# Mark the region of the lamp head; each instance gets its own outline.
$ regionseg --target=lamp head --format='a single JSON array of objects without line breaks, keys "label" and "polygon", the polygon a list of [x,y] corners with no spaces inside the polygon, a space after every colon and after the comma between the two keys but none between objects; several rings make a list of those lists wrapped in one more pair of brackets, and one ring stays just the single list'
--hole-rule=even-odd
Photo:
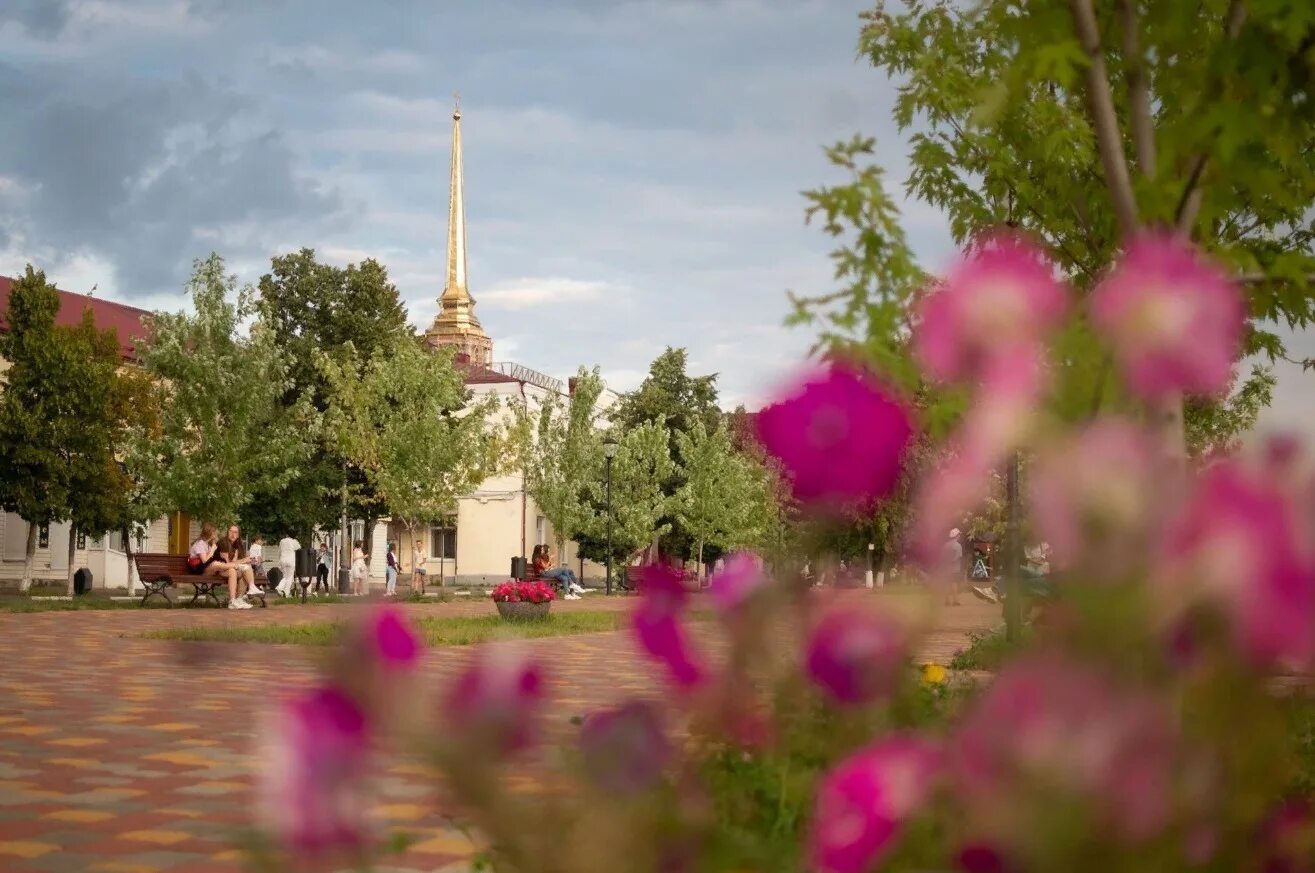
[{"label": "lamp head", "polygon": [[618,448],[618,443],[616,439],[609,434],[602,440],[602,449],[604,457],[610,460],[616,456]]}]

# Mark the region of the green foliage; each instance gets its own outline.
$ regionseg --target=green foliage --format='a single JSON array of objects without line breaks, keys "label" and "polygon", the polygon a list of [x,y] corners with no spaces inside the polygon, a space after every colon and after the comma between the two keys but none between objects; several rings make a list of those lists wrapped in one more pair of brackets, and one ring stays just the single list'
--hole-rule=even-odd
[{"label": "green foliage", "polygon": [[589,526],[592,507],[589,501],[590,485],[601,476],[602,458],[598,403],[603,387],[598,368],[590,371],[581,366],[574,381],[570,398],[564,402],[556,393],[546,396],[536,411],[522,405],[516,410],[517,422],[516,430],[521,467],[524,473],[526,490],[553,528],[557,554],[562,557],[566,539]]},{"label": "green foliage", "polygon": [[[664,520],[670,515],[671,501],[664,489],[677,469],[670,452],[670,438],[665,427],[657,421],[648,421],[621,434],[612,467],[612,543],[619,554],[630,555],[670,529],[670,523]],[[593,505],[603,509],[587,518],[582,528],[594,541],[606,536],[607,520],[604,477],[600,475],[586,484]]]},{"label": "green foliage", "polygon": [[405,335],[365,363],[354,359],[350,342],[337,357],[321,356],[321,365],[331,393],[325,416],[327,444],[359,470],[387,513],[407,524],[414,534],[415,528],[455,514],[458,500],[500,469],[506,441],[489,420],[499,407],[496,397],[471,405],[461,376],[453,366],[451,351],[424,349],[416,338]]},{"label": "green foliage", "polygon": [[770,517],[763,504],[770,499],[764,487],[765,474],[750,459],[735,450],[726,424],[720,421],[715,430],[709,432],[701,420],[696,420],[689,431],[675,433],[678,456],[684,460],[679,474],[683,482],[674,495],[674,517],[695,540],[697,559],[701,569],[705,563],[705,545],[721,549],[756,545],[767,531],[763,528]]},{"label": "green foliage", "polygon": [[652,362],[648,375],[638,389],[626,395],[610,414],[611,422],[625,432],[649,422],[657,422],[668,436],[668,450],[674,466],[661,486],[663,493],[670,502],[662,521],[664,529],[661,545],[664,553],[685,558],[690,557],[694,547],[693,538],[673,513],[675,495],[683,483],[681,472],[686,465],[675,435],[689,433],[699,421],[709,434],[717,429],[722,414],[719,408],[715,374],[692,376],[687,374],[688,356],[686,350],[669,347]]},{"label": "green foliage", "polygon": [[[288,382],[279,402],[288,411],[308,402],[319,414],[326,412],[335,397],[319,360],[325,355],[338,361],[347,355],[364,367],[379,354],[412,337],[400,299],[383,266],[372,259],[340,268],[318,262],[312,249],[273,257],[270,272],[259,279],[256,312],[260,323],[270,332],[288,370]],[[333,527],[337,520],[345,457],[327,443],[327,435],[317,435],[315,449],[294,477],[271,492],[262,492],[249,505],[243,519],[247,526],[273,536],[290,533],[305,537],[314,526]],[[374,518],[384,513],[373,483],[359,466],[347,464],[352,517]]]},{"label": "green foliage", "polygon": [[241,326],[253,313],[250,288],[238,289],[235,277],[224,274],[224,262],[217,254],[197,263],[188,287],[195,313],[156,314],[149,337],[139,346],[142,365],[155,382],[152,387],[160,413],[159,429],[138,429],[128,453],[129,468],[141,482],[143,503],[155,518],[171,510],[184,510],[198,519],[223,523],[236,519],[257,495],[275,494],[288,483],[311,455],[310,437],[318,424],[307,403],[284,404],[287,366],[273,334],[258,322],[248,335]]},{"label": "green foliage", "polygon": [[[1124,141],[1115,163],[1132,164],[1135,204],[1141,222],[1177,224],[1252,281],[1248,284],[1255,325],[1245,351],[1280,359],[1285,349],[1269,327],[1278,322],[1299,329],[1315,321],[1315,299],[1308,279],[1315,270],[1310,204],[1315,197],[1315,108],[1308,51],[1313,37],[1310,15],[1289,4],[1245,4],[1239,25],[1230,29],[1231,0],[1204,3],[1135,3],[1139,54],[1126,56],[1114,4],[1096,4],[1104,60]],[[1121,239],[1108,176],[1090,120],[1085,57],[1066,4],[994,0],[968,5],[949,0],[915,0],[897,6],[881,0],[865,17],[859,51],[899,85],[893,119],[909,141],[907,192],[946,216],[956,243],[967,245],[982,230],[1008,223],[1039,238],[1062,271],[1081,291],[1090,287],[1109,263]],[[840,241],[833,254],[840,291],[796,301],[795,321],[819,324],[829,347],[859,346],[892,379],[913,390],[918,378],[906,355],[909,307],[925,278],[911,256],[880,168],[870,163],[874,141],[858,137],[827,150],[830,161],[849,175],[846,182],[807,193],[810,218],[821,216],[826,232]],[[1126,405],[1113,383],[1109,360],[1084,323],[1070,325],[1055,353],[1060,385],[1055,409],[1070,420]],[[1248,428],[1263,387],[1257,382],[1239,403],[1193,400],[1187,410],[1197,443],[1229,439]],[[1135,135],[1137,79],[1147,84],[1153,161]],[[955,411],[933,396],[927,406],[932,430],[939,433]]]},{"label": "green foliage", "polygon": [[1207,457],[1234,451],[1239,447],[1241,439],[1255,424],[1261,411],[1270,404],[1276,381],[1271,368],[1257,366],[1253,368],[1251,375],[1238,389],[1221,400],[1209,398],[1188,398],[1186,408],[1186,431],[1188,451],[1192,457]]},{"label": "green foliage", "polygon": [[[117,460],[124,449],[130,425],[149,425],[155,417],[141,376],[122,367],[116,333],[97,331],[89,310],[75,327],[59,327],[54,324],[60,303],[57,290],[45,280],[44,274],[29,267],[14,285],[7,317],[11,332],[0,336],[0,355],[13,365],[3,376],[4,389],[0,403],[0,505],[37,525],[68,519],[75,530],[98,534],[126,526],[133,516],[130,504],[133,484]],[[31,558],[29,554],[22,587],[31,583]],[[70,563],[69,587],[71,594],[73,568]]]}]

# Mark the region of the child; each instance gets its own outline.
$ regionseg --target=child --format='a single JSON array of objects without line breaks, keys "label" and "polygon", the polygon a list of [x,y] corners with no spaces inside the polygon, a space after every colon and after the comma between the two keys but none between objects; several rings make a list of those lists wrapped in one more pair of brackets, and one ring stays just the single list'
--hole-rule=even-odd
[{"label": "child", "polygon": [[357,541],[354,546],[352,553],[352,562],[350,570],[352,593],[357,596],[364,595],[368,576],[368,567],[366,563],[366,555],[363,551],[363,542]]},{"label": "child", "polygon": [[386,580],[386,595],[390,597],[395,595],[398,576],[400,569],[400,564],[394,549],[394,543],[389,542],[387,547],[386,566],[385,570]]},{"label": "child", "polygon": [[263,549],[264,539],[263,535],[255,534],[252,539],[247,551],[247,558],[252,568],[252,579],[249,593],[257,593],[259,589],[259,584],[257,580],[264,577],[263,564]]}]

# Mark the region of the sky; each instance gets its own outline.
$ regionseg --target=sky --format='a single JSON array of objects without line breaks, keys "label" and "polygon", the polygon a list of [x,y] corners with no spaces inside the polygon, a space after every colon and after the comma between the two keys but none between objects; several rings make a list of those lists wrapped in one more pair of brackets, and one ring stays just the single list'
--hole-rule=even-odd
[{"label": "sky", "polygon": [[[693,372],[718,372],[724,405],[760,403],[807,352],[814,337],[807,328],[786,328],[787,288],[808,295],[834,290],[828,237],[805,222],[803,191],[839,180],[822,147],[860,132],[877,137],[879,159],[898,188],[907,167],[905,148],[889,117],[894,86],[855,54],[863,0],[315,0],[3,0],[0,20],[0,274],[14,275],[29,260],[66,288],[153,309],[182,309],[191,262],[217,250],[244,282],[258,279],[272,256],[306,246],[338,265],[373,257],[387,266],[418,329],[432,322],[443,286],[453,91],[461,94],[470,288],[499,360],[512,360],[560,377],[597,363],[611,388],[630,390],[666,345],[688,347]],[[953,255],[946,221],[923,204],[905,204],[908,238],[927,268],[938,269]],[[1310,379],[1285,366],[1268,425],[1315,428]],[[1315,355],[1309,335],[1294,344],[1297,355]]]}]

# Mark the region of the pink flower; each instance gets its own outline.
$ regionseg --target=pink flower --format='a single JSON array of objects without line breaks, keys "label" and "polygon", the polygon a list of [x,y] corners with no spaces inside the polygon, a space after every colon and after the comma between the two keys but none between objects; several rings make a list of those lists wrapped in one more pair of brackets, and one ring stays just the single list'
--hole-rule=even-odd
[{"label": "pink flower", "polygon": [[907,636],[901,626],[882,614],[862,609],[833,608],[815,626],[808,640],[805,658],[805,668],[808,678],[837,702],[848,705],[866,704],[893,691],[898,680],[906,650]]},{"label": "pink flower", "polygon": [[1160,234],[1148,234],[1132,241],[1114,270],[1093,291],[1090,304],[1093,322],[1108,338],[1134,392],[1151,399],[1177,392],[1213,394],[1227,389],[1239,350],[1246,317],[1244,300],[1224,269],[1205,258],[1182,238]]},{"label": "pink flower", "polygon": [[945,460],[923,478],[914,500],[914,523],[907,546],[910,556],[927,568],[936,568],[947,532],[958,524],[965,513],[975,510],[989,495],[992,474],[1001,467],[1011,449],[1019,445],[1030,430],[1045,382],[1045,375],[1039,349],[1018,347],[998,352],[986,365],[975,401],[950,443]]},{"label": "pink flower", "polygon": [[663,667],[668,678],[679,690],[691,690],[703,684],[707,677],[707,673],[689,638],[687,630],[677,613],[641,605],[632,612],[631,621],[632,632],[640,648]]},{"label": "pink flower", "polygon": [[1266,873],[1309,873],[1315,869],[1315,816],[1312,812],[1309,801],[1304,798],[1294,797],[1287,800],[1268,817],[1261,829],[1259,851],[1264,859],[1259,869]]},{"label": "pink flower", "polygon": [[723,569],[711,577],[710,584],[710,593],[715,607],[722,616],[730,616],[740,611],[744,604],[767,584],[767,578],[763,571],[758,556],[748,553],[737,553],[726,560]]},{"label": "pink flower", "polygon": [[909,409],[868,373],[850,362],[834,361],[804,379],[785,398],[763,409],[756,418],[757,436],[767,452],[779,459],[787,470],[794,496],[803,503],[830,510],[867,505],[890,494],[897,485],[914,431]]},{"label": "pink flower", "polygon": [[1063,318],[1067,305],[1067,292],[1054,277],[1054,270],[1041,251],[1020,236],[1003,234],[988,239],[945,277],[938,288],[924,297],[919,306],[913,338],[913,350],[928,376],[941,381],[960,382],[973,378],[997,352],[1033,348]]},{"label": "pink flower", "polygon": [[449,689],[445,698],[444,714],[451,728],[452,736],[460,742],[487,747],[501,755],[527,748],[533,741],[536,715],[545,696],[543,674],[538,664],[516,650],[499,646],[481,648]]},{"label": "pink flower", "polygon": [[964,873],[1008,873],[1009,869],[1000,854],[992,847],[986,844],[977,843],[965,846],[956,855],[956,866]]},{"label": "pink flower", "polygon": [[288,849],[303,856],[358,849],[366,843],[367,784],[370,731],[364,713],[350,696],[335,687],[319,687],[283,701],[267,720],[261,736],[268,747],[257,774],[262,823],[267,823]]},{"label": "pink flower", "polygon": [[812,868],[820,873],[864,873],[891,850],[905,823],[929,798],[940,761],[940,753],[936,746],[919,736],[894,734],[848,758],[823,777],[818,792],[809,839],[809,852]]},{"label": "pink flower", "polygon": [[957,799],[962,800],[972,824],[993,828],[996,848],[1018,848],[1036,835],[1028,833],[1045,807],[1078,799],[1090,803],[1098,818],[1092,827],[1108,827],[1124,838],[1138,840],[1155,835],[1167,824],[1171,811],[1176,741],[1171,719],[1158,699],[1116,686],[1102,674],[1079,664],[1065,663],[1052,656],[1014,662],[1004,669],[963,723],[950,752]]},{"label": "pink flower", "polygon": [[1069,440],[1039,455],[1031,472],[1032,516],[1041,540],[1051,543],[1057,565],[1070,567],[1086,555],[1105,564],[1107,578],[1110,561],[1119,561],[1132,546],[1130,538],[1138,535],[1150,522],[1157,494],[1150,484],[1155,480],[1155,454],[1153,441],[1143,430],[1130,423],[1107,419],[1095,422]]},{"label": "pink flower", "polygon": [[659,561],[636,568],[633,573],[643,605],[649,609],[667,612],[677,612],[683,610],[690,595],[684,574],[679,566],[665,561]]},{"label": "pink flower", "polygon": [[608,793],[625,796],[642,792],[656,785],[672,756],[673,749],[663,730],[659,711],[655,705],[646,701],[630,701],[618,707],[594,712],[586,718],[580,733],[580,749],[586,773],[594,784]]},{"label": "pink flower", "polygon": [[411,624],[403,612],[398,608],[384,607],[374,611],[364,625],[362,639],[372,659],[387,669],[405,670],[413,667],[418,663],[422,645]]},{"label": "pink flower", "polygon": [[1213,466],[1201,473],[1189,504],[1171,524],[1164,542],[1157,595],[1172,625],[1192,603],[1204,601],[1218,609],[1234,628],[1234,638],[1241,650],[1262,667],[1278,663],[1308,664],[1315,655],[1315,565],[1303,529],[1307,517],[1286,489],[1286,483],[1233,459]]}]

